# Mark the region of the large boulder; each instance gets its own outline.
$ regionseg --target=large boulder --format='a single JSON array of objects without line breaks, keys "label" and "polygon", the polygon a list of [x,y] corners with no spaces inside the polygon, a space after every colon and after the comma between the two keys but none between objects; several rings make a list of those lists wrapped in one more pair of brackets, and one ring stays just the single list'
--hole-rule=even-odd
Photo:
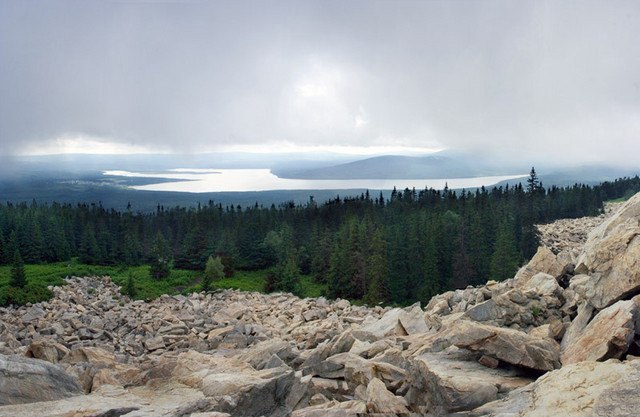
[{"label": "large boulder", "polygon": [[0,405],[21,404],[35,402],[56,400],[82,394],[82,390],[74,378],[67,374],[58,367],[46,361],[24,357],[0,355]]},{"label": "large boulder", "polygon": [[40,339],[32,342],[27,351],[25,356],[33,358],[40,359],[53,363],[57,363],[67,355],[71,351],[63,345],[52,340],[46,339]]},{"label": "large boulder", "polygon": [[467,320],[460,320],[443,334],[443,338],[457,347],[475,351],[510,364],[542,371],[548,371],[560,367],[560,348],[558,343],[550,337],[538,337],[516,330],[485,325]]},{"label": "large boulder", "polygon": [[289,363],[295,359],[297,355],[293,351],[290,343],[277,339],[272,339],[270,340],[262,341],[246,349],[242,350],[238,358],[240,360],[251,364],[254,368],[259,370],[265,368],[272,358],[273,354],[281,359],[284,363]]},{"label": "large boulder", "polygon": [[358,339],[373,341],[389,336],[397,336],[408,335],[427,332],[429,328],[424,318],[424,313],[418,304],[403,309],[397,308],[388,311],[379,319],[365,324],[359,329],[352,333]]},{"label": "large boulder", "polygon": [[584,361],[593,361],[620,358],[626,353],[633,340],[635,331],[635,324],[639,314],[640,306],[640,296],[636,296],[632,300],[620,301],[599,312],[593,319],[582,331],[579,336],[574,338],[570,343],[565,343],[561,358],[563,365]]},{"label": "large boulder", "polygon": [[637,416],[640,409],[640,398],[637,394],[637,387],[640,383],[640,360],[621,362],[613,359],[605,362],[582,362],[566,366],[561,369],[546,374],[530,385],[511,392],[505,399],[487,404],[463,415],[478,417],[483,416],[501,417],[506,416],[531,417],[541,417],[551,415],[570,417],[626,417]]},{"label": "large boulder", "polygon": [[247,363],[235,358],[203,354],[193,351],[189,351],[179,355],[172,375],[178,382],[201,391],[205,397],[210,398],[220,403],[216,411],[227,412],[233,416],[278,415],[287,414],[287,400],[294,385],[299,383],[292,370],[286,366],[258,371]]},{"label": "large boulder", "polygon": [[429,411],[437,415],[444,415],[453,412],[473,409],[481,405],[503,397],[511,390],[527,385],[532,381],[518,370],[498,368],[494,369],[486,367],[477,362],[477,356],[467,351],[453,348],[446,351],[435,353],[425,353],[412,358],[409,367],[409,375],[410,387],[406,396],[411,408],[423,412]]},{"label": "large boulder", "polygon": [[386,413],[396,415],[408,414],[409,412],[406,401],[403,397],[395,396],[394,394],[387,390],[385,385],[381,380],[374,378],[369,383],[366,390],[366,395],[367,411],[370,413]]},{"label": "large boulder", "polygon": [[578,306],[576,317],[572,320],[563,337],[561,343],[561,349],[564,351],[573,344],[579,338],[586,327],[589,323],[594,313],[594,307],[586,301],[582,301]]},{"label": "large boulder", "polygon": [[165,385],[155,385],[147,387],[137,387],[132,390],[126,390],[121,387],[105,386],[96,392],[86,395],[76,396],[55,401],[50,401],[18,405],[0,406],[0,417],[32,417],[36,416],[59,417],[77,417],[81,416],[102,417],[131,416],[144,417],[158,416],[197,415],[190,413],[211,409],[217,405],[205,399],[200,391],[189,388],[179,384],[170,383]]},{"label": "large boulder", "polygon": [[576,273],[589,275],[590,279],[584,286],[586,292],[583,296],[597,309],[602,309],[629,295],[640,292],[640,192],[624,204],[615,214],[590,232],[588,239],[576,265]]},{"label": "large boulder", "polygon": [[542,272],[550,275],[559,280],[564,274],[572,269],[573,265],[564,257],[555,255],[551,250],[544,246],[540,246],[535,254],[530,261],[517,272],[515,278],[515,282],[518,287],[528,287],[528,281],[537,274]]}]

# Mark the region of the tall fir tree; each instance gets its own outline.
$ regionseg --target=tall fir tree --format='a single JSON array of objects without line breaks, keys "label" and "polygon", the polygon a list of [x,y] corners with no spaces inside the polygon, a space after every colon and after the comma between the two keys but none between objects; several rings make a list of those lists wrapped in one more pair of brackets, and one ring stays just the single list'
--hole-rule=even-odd
[{"label": "tall fir tree", "polygon": [[508,220],[504,220],[498,229],[493,254],[491,260],[491,279],[501,281],[512,277],[518,268],[520,255],[518,251],[514,234],[512,221]]},{"label": "tall fir tree", "polygon": [[385,303],[390,300],[390,293],[388,280],[389,276],[387,257],[387,250],[382,231],[377,229],[373,234],[369,246],[369,256],[367,261],[367,265],[369,284],[365,300],[370,304],[376,304],[381,302]]},{"label": "tall fir tree", "polygon": [[152,278],[158,280],[163,279],[169,276],[171,269],[171,252],[167,242],[163,235],[159,232],[157,232],[151,253],[150,266],[149,274]]},{"label": "tall fir tree", "polygon": [[93,229],[90,225],[86,225],[82,234],[82,239],[80,243],[79,252],[79,259],[81,263],[92,264],[98,264],[100,261],[100,249],[98,246],[96,238]]},{"label": "tall fir tree", "polygon": [[23,260],[18,249],[14,253],[13,261],[11,271],[10,281],[9,283],[11,287],[23,289],[26,285],[27,279]]},{"label": "tall fir tree", "polygon": [[132,273],[129,273],[126,280],[125,285],[123,288],[123,294],[128,295],[131,299],[135,299],[137,296],[137,288],[136,288],[134,279]]}]

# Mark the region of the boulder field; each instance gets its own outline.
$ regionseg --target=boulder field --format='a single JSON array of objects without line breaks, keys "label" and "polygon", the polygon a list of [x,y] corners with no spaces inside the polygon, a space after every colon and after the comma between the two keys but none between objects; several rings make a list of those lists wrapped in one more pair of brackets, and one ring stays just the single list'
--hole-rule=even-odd
[{"label": "boulder field", "polygon": [[606,216],[589,220],[579,219],[570,232],[579,237],[564,246],[552,225],[540,227],[545,245],[509,280],[447,292],[432,298],[426,307],[391,308],[356,306],[345,300],[301,299],[289,294],[261,294],[227,290],[183,296],[163,296],[150,302],[129,300],[108,277],[69,277],[66,285],[54,288],[51,301],[21,307],[0,309],[0,416],[116,417],[167,416],[217,417],[266,416],[322,417],[371,415],[458,416],[637,416],[640,404],[636,390],[640,382],[640,343],[640,193]]}]

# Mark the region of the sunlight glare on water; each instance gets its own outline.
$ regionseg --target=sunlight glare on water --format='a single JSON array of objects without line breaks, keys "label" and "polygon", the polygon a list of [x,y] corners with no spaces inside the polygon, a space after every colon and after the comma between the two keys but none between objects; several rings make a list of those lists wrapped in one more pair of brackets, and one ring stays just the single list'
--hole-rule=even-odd
[{"label": "sunlight glare on water", "polygon": [[141,173],[126,171],[105,171],[103,175],[126,177],[170,179],[177,180],[153,184],[134,186],[130,187],[139,190],[185,192],[199,193],[210,192],[239,192],[285,190],[328,190],[361,189],[382,190],[411,188],[422,189],[426,188],[443,189],[446,183],[450,189],[469,188],[492,185],[502,181],[523,177],[527,175],[492,176],[469,178],[443,179],[361,179],[339,180],[291,179],[277,177],[268,169],[175,169],[164,172],[154,173]]}]

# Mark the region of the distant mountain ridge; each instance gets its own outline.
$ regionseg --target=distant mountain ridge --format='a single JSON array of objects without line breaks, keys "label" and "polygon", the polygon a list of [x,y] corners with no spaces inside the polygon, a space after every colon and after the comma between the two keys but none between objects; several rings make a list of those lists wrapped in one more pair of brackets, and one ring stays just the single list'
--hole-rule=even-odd
[{"label": "distant mountain ridge", "polygon": [[434,154],[425,156],[404,156],[392,155],[378,156],[340,164],[332,166],[307,169],[287,170],[272,170],[277,175],[284,178],[313,179],[432,179],[476,177],[498,175],[511,175],[519,171],[524,171],[524,167],[516,167],[511,164],[497,163],[468,154],[456,152],[439,152]]}]

